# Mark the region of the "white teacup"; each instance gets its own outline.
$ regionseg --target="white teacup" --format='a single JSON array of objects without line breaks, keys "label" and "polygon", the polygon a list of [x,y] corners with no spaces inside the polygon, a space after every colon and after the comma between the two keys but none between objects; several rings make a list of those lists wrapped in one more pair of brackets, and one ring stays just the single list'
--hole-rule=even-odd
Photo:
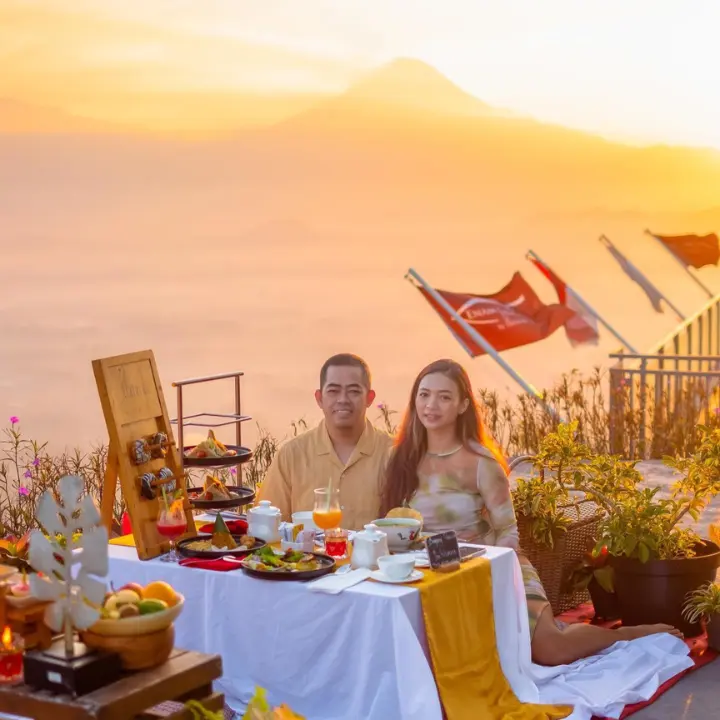
[{"label": "white teacup", "polygon": [[397,555],[389,555],[378,557],[378,565],[379,569],[388,579],[396,581],[401,581],[409,578],[413,571],[415,566],[415,556],[408,554],[401,554]]},{"label": "white teacup", "polygon": [[313,530],[317,531],[318,529],[313,520],[313,511],[300,511],[292,513],[292,522],[295,524],[303,524],[305,530]]}]

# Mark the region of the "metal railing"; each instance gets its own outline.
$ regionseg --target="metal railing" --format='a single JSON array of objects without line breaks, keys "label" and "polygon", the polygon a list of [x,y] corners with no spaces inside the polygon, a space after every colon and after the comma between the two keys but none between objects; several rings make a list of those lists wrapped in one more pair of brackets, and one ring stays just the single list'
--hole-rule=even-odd
[{"label": "metal railing", "polygon": [[706,419],[717,408],[720,385],[720,294],[693,316],[687,319],[647,354],[612,353],[609,357],[617,362],[610,368],[609,406],[610,432],[610,450],[633,459],[655,457],[689,449],[687,445],[697,423]]}]

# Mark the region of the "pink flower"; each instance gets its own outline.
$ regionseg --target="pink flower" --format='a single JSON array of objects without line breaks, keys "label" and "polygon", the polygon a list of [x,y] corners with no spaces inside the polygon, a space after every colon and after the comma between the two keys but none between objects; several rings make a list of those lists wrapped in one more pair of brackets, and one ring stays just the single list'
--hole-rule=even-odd
[{"label": "pink flower", "polygon": [[231,476],[232,474],[233,476],[237,474],[237,468],[234,467],[230,469]]},{"label": "pink flower", "polygon": [[16,416],[11,416],[9,419],[9,420],[12,426],[13,425],[19,424],[19,418]]},{"label": "pink flower", "polygon": [[32,474],[31,470],[27,469],[23,474],[23,477],[27,478],[25,479],[30,479],[32,478]]},{"label": "pink flower", "polygon": [[21,495],[25,496],[29,496],[30,492],[28,488],[21,485],[18,489],[18,493]]},{"label": "pink flower", "polygon": [[36,456],[32,462],[32,464],[34,467],[38,467],[40,464],[40,459],[37,457]]}]

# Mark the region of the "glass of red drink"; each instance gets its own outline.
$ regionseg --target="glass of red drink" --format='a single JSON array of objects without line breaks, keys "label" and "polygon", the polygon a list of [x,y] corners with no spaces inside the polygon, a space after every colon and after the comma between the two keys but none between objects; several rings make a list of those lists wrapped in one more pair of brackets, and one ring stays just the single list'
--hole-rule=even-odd
[{"label": "glass of red drink", "polygon": [[187,518],[182,503],[176,504],[174,503],[169,507],[162,506],[157,521],[157,529],[159,533],[170,540],[170,553],[161,557],[161,561],[172,562],[178,562],[178,558],[175,546],[176,540],[187,531]]},{"label": "glass of red drink", "polygon": [[348,531],[337,528],[325,530],[325,551],[327,555],[336,559],[345,559],[348,555]]}]

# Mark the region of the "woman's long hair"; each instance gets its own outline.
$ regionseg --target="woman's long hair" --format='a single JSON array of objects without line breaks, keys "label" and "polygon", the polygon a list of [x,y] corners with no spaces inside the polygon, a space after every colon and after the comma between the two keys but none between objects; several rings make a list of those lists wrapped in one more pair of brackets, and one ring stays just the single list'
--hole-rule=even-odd
[{"label": "woman's long hair", "polygon": [[427,375],[441,373],[453,381],[458,388],[460,399],[469,401],[468,408],[458,416],[456,423],[456,433],[459,441],[470,450],[474,452],[473,443],[482,445],[490,451],[508,473],[507,462],[493,439],[489,435],[481,418],[478,404],[473,394],[469,377],[463,367],[455,361],[443,359],[433,362],[422,370],[413,384],[409,403],[395,441],[394,450],[388,464],[381,496],[381,516],[385,515],[390,509],[402,506],[411,500],[418,487],[418,467],[427,450],[427,432],[417,414],[416,407],[416,400],[420,384]]}]

